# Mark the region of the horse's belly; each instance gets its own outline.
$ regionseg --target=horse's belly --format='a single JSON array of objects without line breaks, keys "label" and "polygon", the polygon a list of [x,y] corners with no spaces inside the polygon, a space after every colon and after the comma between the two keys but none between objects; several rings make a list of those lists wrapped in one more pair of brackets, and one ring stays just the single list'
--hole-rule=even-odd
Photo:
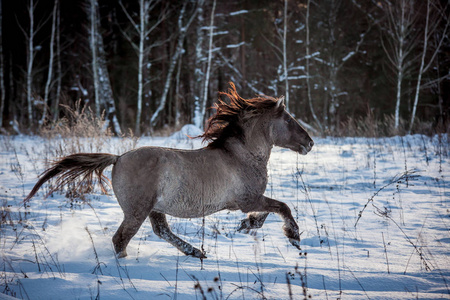
[{"label": "horse's belly", "polygon": [[168,200],[170,199],[159,198],[153,209],[155,211],[166,214],[176,217],[183,218],[196,218],[206,216],[225,209],[234,210],[238,209],[232,203],[224,201],[212,202],[205,203],[201,201],[193,201],[190,199],[185,199],[181,198],[174,199]]}]

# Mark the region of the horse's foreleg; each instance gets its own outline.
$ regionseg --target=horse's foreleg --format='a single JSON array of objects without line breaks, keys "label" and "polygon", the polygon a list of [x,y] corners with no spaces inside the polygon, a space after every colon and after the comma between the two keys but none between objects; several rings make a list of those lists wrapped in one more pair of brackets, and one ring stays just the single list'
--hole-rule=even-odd
[{"label": "horse's foreleg", "polygon": [[153,229],[154,233],[159,237],[163,239],[175,247],[180,251],[186,255],[196,257],[201,259],[206,258],[205,254],[201,251],[178,237],[171,231],[167,222],[165,214],[155,212],[151,212],[149,216]]},{"label": "horse's foreleg", "polygon": [[284,233],[291,243],[295,247],[300,250],[300,237],[299,228],[292,215],[290,208],[284,203],[264,196],[259,196],[261,197],[253,201],[245,202],[245,207],[241,208],[242,211],[246,212],[250,211],[255,212],[263,212],[259,216],[272,212],[277,213],[281,217],[284,222],[283,229]]},{"label": "horse's foreleg", "polygon": [[240,225],[237,231],[240,231],[245,230],[243,231],[247,233],[252,229],[257,229],[262,227],[269,213],[270,212],[252,212],[247,215],[247,218],[242,220]]},{"label": "horse's foreleg", "polygon": [[137,217],[130,215],[125,215],[124,219],[122,223],[117,231],[113,237],[113,242],[116,254],[117,254],[119,259],[127,256],[126,248],[128,244],[132,238],[137,232],[144,221],[147,215]]}]

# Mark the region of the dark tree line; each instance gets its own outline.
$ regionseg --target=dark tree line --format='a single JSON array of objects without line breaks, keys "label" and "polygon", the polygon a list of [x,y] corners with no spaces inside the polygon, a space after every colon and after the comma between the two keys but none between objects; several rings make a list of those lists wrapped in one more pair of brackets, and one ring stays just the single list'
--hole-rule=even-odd
[{"label": "dark tree line", "polygon": [[190,122],[202,127],[211,112],[209,108],[217,97],[217,91],[226,90],[228,81],[233,81],[244,98],[259,94],[284,97],[289,110],[318,133],[338,134],[357,122],[388,122],[397,132],[418,131],[425,122],[434,130],[448,131],[448,115],[450,111],[449,1],[429,0],[331,0],[323,1],[301,0],[193,0],[187,1],[137,0],[123,1],[89,0],[72,1],[54,0],[2,0],[0,7],[0,47],[1,127],[8,131],[29,132],[66,115],[62,105],[72,106],[79,100],[91,107],[94,114],[104,114],[114,132],[119,133],[131,129],[138,134],[148,133],[165,126],[176,127]]}]

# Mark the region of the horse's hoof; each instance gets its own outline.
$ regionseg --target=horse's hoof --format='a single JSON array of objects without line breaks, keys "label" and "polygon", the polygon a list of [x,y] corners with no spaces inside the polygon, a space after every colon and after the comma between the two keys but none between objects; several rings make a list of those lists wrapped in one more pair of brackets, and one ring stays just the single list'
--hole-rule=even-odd
[{"label": "horse's hoof", "polygon": [[124,250],[120,251],[118,254],[117,252],[117,257],[119,258],[123,258],[127,256],[127,254],[126,250]]},{"label": "horse's hoof", "polygon": [[289,238],[290,243],[299,250],[301,251],[300,242],[300,240],[290,239]]},{"label": "horse's hoof", "polygon": [[196,248],[194,248],[192,252],[187,255],[189,255],[200,259],[204,259],[207,258],[205,254],[200,250]]}]

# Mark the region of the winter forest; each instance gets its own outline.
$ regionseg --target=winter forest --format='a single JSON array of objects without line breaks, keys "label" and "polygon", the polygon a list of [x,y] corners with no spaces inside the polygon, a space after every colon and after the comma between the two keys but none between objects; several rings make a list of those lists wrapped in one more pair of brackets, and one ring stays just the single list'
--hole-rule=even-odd
[{"label": "winter forest", "polygon": [[154,0],[112,1],[94,0],[72,1],[48,0],[2,1],[0,16],[0,68],[1,106],[0,123],[3,131],[13,133],[31,133],[67,117],[67,109],[79,106],[88,109],[98,117],[104,115],[113,133],[118,134],[132,130],[136,135],[151,134],[160,130],[181,128],[183,124],[193,124],[202,129],[211,112],[210,108],[216,100],[218,91],[226,90],[230,81],[235,83],[240,94],[246,98],[259,94],[284,97],[289,110],[313,133],[319,135],[351,135],[380,136],[417,132],[428,134],[448,131],[450,81],[449,2],[436,0],[340,0],[318,1],[305,0],[235,1],[162,1]]},{"label": "winter forest", "polygon": [[[0,0],[0,299],[205,299],[212,300],[235,299],[349,299],[449,299],[450,287],[450,0],[57,0]],[[133,191],[159,181],[180,182],[166,189],[179,193],[177,198],[209,198],[199,206],[203,209],[215,201],[202,178],[225,174],[224,180],[209,185],[210,190],[224,190],[233,201],[241,196],[228,192],[253,190],[238,183],[246,176],[233,177],[241,169],[252,175],[251,184],[262,178],[265,199],[276,199],[298,226],[300,240],[290,241],[279,211],[273,210],[258,226],[242,230],[242,221],[250,218],[241,210],[222,210],[199,218],[167,212],[167,224],[155,223],[155,214],[149,216],[128,243],[126,257],[119,256],[114,238],[124,220],[123,204],[117,190]],[[276,102],[277,114],[270,123],[266,114],[258,123],[250,119],[248,136],[254,139],[268,134],[285,143],[266,140],[266,151],[239,142],[257,155],[237,156],[223,147],[229,160],[205,159],[197,153],[211,151],[199,137],[203,134],[221,92],[226,92],[233,81],[240,96],[247,99],[260,95],[283,97],[286,108],[314,139],[299,151],[289,143],[296,138],[273,127],[301,129],[297,122],[279,118],[281,102]],[[132,162],[128,176],[114,177],[118,169],[104,166],[104,176],[114,182],[138,182],[126,188],[91,185],[89,172],[62,182],[55,178],[44,183],[29,202],[23,201],[55,160],[76,153],[114,154],[116,161],[140,148],[165,147],[176,153],[191,153],[187,164],[159,155]],[[164,240],[163,229],[201,250],[208,258],[191,257]],[[189,186],[190,179],[207,197],[198,197],[178,186]],[[151,164],[153,160],[178,166],[167,173]],[[125,197],[147,201],[147,192]],[[236,159],[237,172],[224,167]],[[146,202],[133,212],[145,212]],[[246,211],[263,210],[257,204]],[[92,169],[100,176],[98,162]],[[239,128],[228,132],[244,135]]]}]

